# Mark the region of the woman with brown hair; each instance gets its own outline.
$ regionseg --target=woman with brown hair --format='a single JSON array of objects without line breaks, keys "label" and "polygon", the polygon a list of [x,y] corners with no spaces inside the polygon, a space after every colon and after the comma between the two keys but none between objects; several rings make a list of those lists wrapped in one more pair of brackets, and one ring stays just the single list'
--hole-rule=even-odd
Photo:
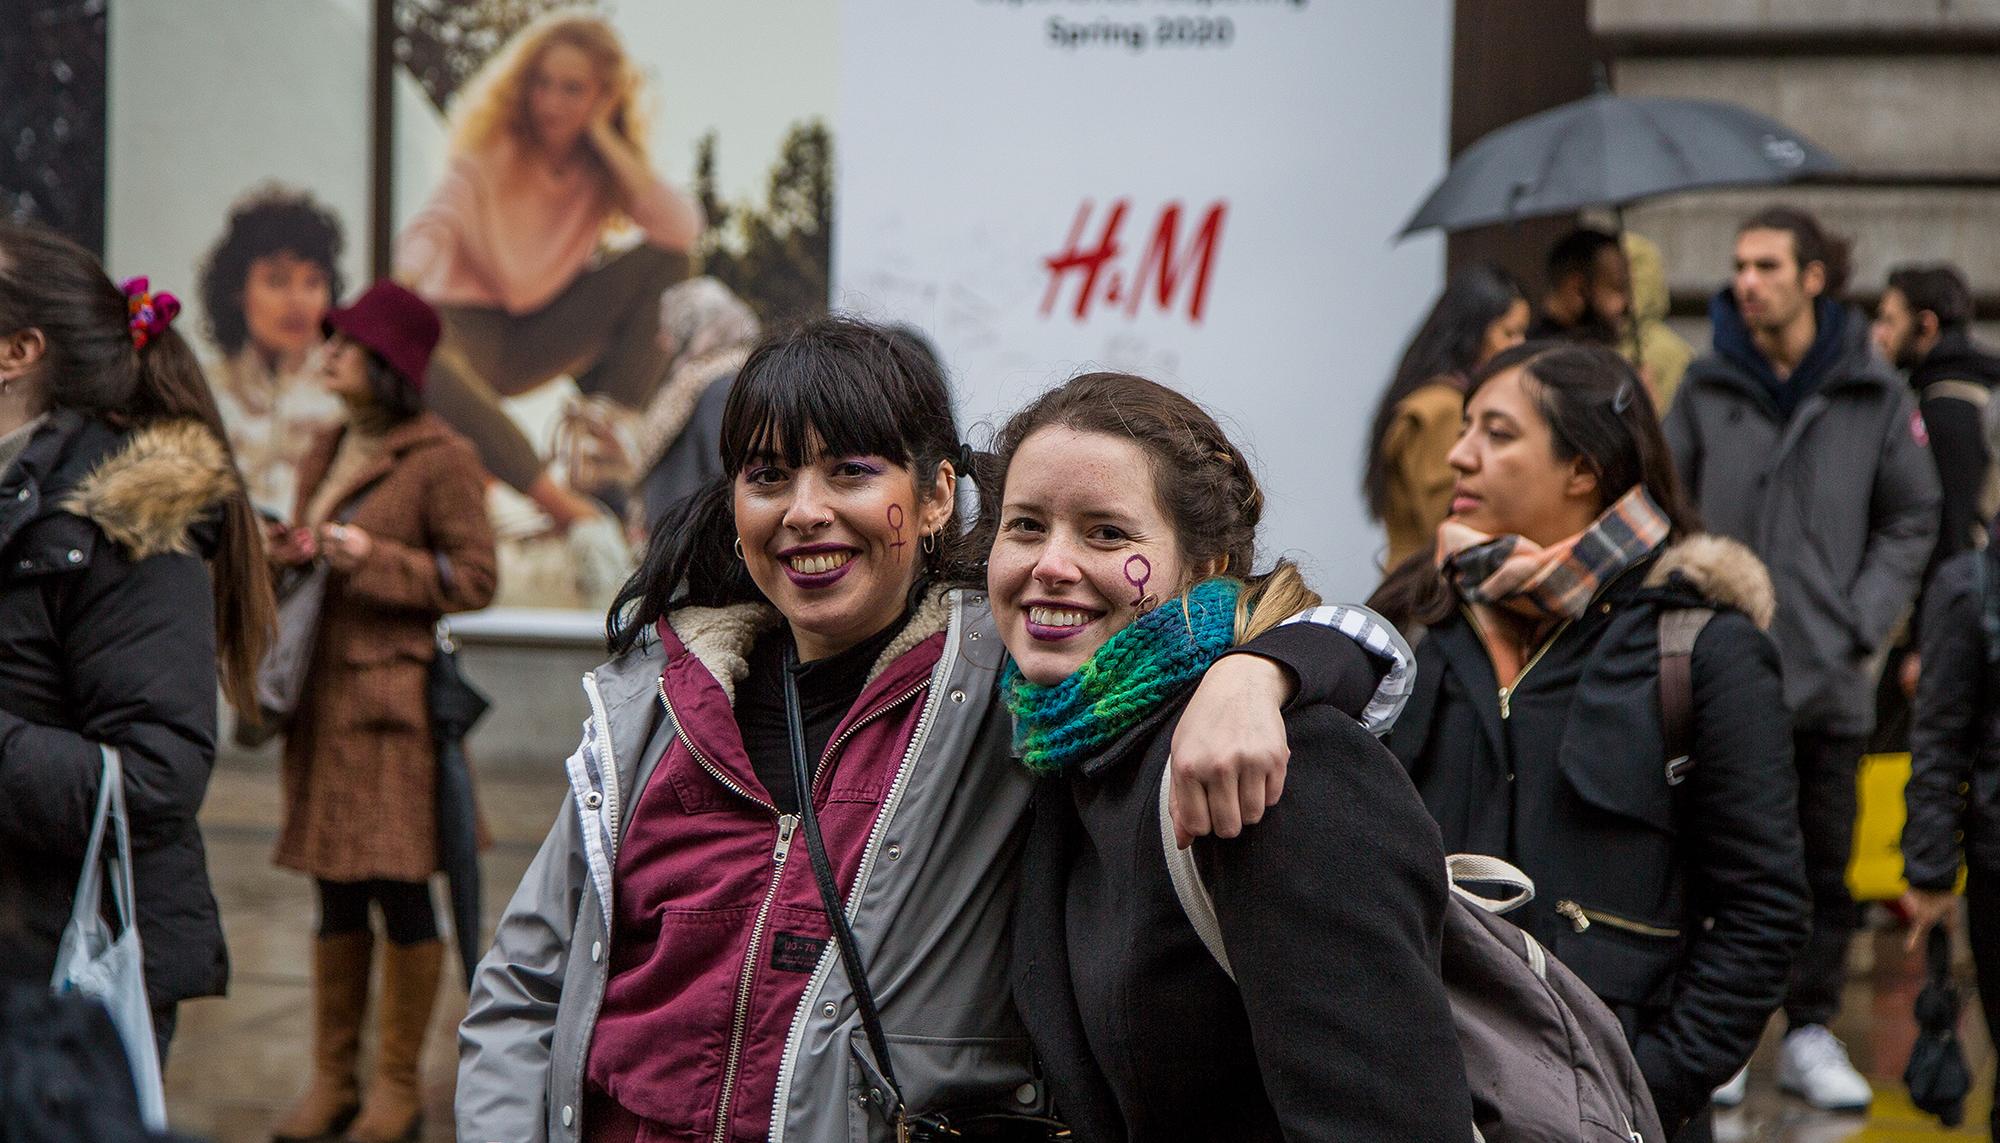
[{"label": "woman with brown hair", "polygon": [[1703,533],[1682,495],[1656,415],[1641,379],[1610,348],[1540,342],[1502,353],[1471,381],[1462,433],[1448,456],[1458,479],[1434,548],[1402,564],[1371,602],[1417,642],[1418,685],[1387,743],[1407,768],[1451,851],[1500,856],[1534,879],[1536,898],[1508,916],[1567,965],[1620,1019],[1664,1125],[1685,1141],[1709,1139],[1708,1096],[1746,1061],[1778,1003],[1806,933],[1807,907],[1790,733],[1775,647],[1763,631],[1774,609],[1770,578],[1740,543]]},{"label": "woman with brown hair", "polygon": [[1286,560],[1260,575],[1252,570],[1263,497],[1244,457],[1207,412],[1179,393],[1130,374],[1094,373],[1076,378],[1031,404],[1008,423],[995,446],[1000,477],[987,578],[996,626],[1013,662],[1002,681],[1020,762],[1039,777],[1014,929],[1014,994],[1062,1115],[1079,1139],[1227,1143],[1288,1139],[1447,1140],[1471,1135],[1472,1103],[1439,969],[1448,880],[1437,831],[1395,759],[1337,702],[1296,698],[1283,712],[1292,754],[1283,797],[1242,838],[1193,843],[1231,964],[1218,964],[1184,912],[1171,877],[1159,817],[1174,738],[1204,716],[1188,707],[1195,682],[1213,663],[1319,601]]},{"label": "woman with brown hair", "polygon": [[[275,861],[316,878],[320,919],[314,955],[314,1069],[311,1087],[273,1132],[277,1140],[318,1140],[344,1129],[352,1143],[379,1143],[411,1137],[420,1122],[419,1060],[441,972],[442,949],[427,879],[439,869],[436,820],[436,758],[425,694],[428,665],[436,653],[433,628],[442,614],[485,607],[496,586],[494,542],[484,509],[483,476],[470,445],[420,405],[425,366],[439,335],[438,317],[422,300],[394,283],[380,281],[350,306],[329,312],[321,381],[349,407],[348,423],[322,436],[301,464],[296,527],[273,544],[273,562],[296,565],[323,557],[331,571],[312,661],[284,749],[285,812]],[[382,912],[386,940],[375,1074],[362,1099],[355,1072],[374,949],[370,903]]]},{"label": "woman with brown hair", "polygon": [[[460,1029],[459,1137],[467,1140],[850,1139],[881,1143],[909,1136],[913,1117],[1046,1113],[1047,1099],[1021,1022],[1007,999],[1009,929],[1031,780],[1012,763],[997,684],[1004,655],[979,583],[981,554],[954,511],[958,482],[969,469],[941,369],[908,338],[865,322],[824,317],[759,345],[729,387],[717,457],[725,473],[666,517],[608,620],[615,658],[583,679],[590,715],[568,767],[572,794],[496,929]],[[1348,677],[1286,679],[1283,666],[1246,654],[1209,673],[1194,701],[1213,737],[1179,744],[1177,764],[1196,767],[1189,791],[1223,822],[1243,790],[1263,809],[1267,768],[1245,762],[1284,756],[1283,696],[1353,681],[1359,709],[1380,672],[1344,635],[1303,625],[1305,674]]]},{"label": "woman with brown hair", "polygon": [[[629,410],[643,409],[666,376],[668,357],[658,344],[660,296],[687,273],[688,253],[705,225],[698,203],[664,183],[648,163],[639,74],[610,25],[598,15],[558,11],[531,24],[485,67],[454,105],[450,166],[427,204],[406,226],[395,243],[395,276],[439,308],[446,335],[428,370],[426,404],[473,441],[487,470],[533,499],[562,528],[604,512],[592,499],[555,482],[530,443],[497,403],[567,373],[587,396],[602,396]],[[645,241],[613,254],[604,247],[607,236],[622,221],[636,227]]]},{"label": "woman with brown hair", "polygon": [[197,820],[214,758],[217,674],[231,703],[251,701],[255,671],[272,624],[273,606],[255,513],[243,492],[208,385],[172,321],[179,303],[138,278],[116,286],[90,253],[44,228],[0,222],[0,932],[0,973],[50,979],[92,826],[105,746],[120,752],[131,828],[138,919],[155,1034],[164,1055],[181,999],[221,994],[229,970]]}]

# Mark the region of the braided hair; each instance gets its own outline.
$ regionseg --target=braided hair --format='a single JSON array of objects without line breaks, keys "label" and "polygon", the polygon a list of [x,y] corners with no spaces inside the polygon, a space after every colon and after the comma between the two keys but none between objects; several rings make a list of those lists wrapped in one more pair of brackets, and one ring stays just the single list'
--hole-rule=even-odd
[{"label": "braided hair", "polygon": [[[1257,533],[1265,498],[1246,458],[1206,409],[1178,391],[1139,376],[1115,372],[1084,373],[1039,397],[1006,423],[979,472],[979,487],[994,491],[982,497],[979,537],[988,549],[997,533],[1007,471],[1022,443],[1038,429],[1055,426],[1118,437],[1135,443],[1149,458],[1156,502],[1173,527],[1184,568],[1211,567],[1246,584],[1238,608],[1237,639],[1248,639],[1318,601],[1290,561],[1281,561],[1264,575],[1253,575]],[[1176,594],[1192,585],[1184,582],[1173,587]]]}]

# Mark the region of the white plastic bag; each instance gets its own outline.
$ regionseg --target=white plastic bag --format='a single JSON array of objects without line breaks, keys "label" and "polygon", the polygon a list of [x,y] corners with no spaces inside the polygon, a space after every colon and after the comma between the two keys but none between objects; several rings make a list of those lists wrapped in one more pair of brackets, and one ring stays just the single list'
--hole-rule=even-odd
[{"label": "white plastic bag", "polygon": [[[129,825],[122,787],[122,768],[118,752],[105,745],[100,789],[92,830],[70,920],[61,937],[52,984],[56,994],[78,993],[96,999],[104,1005],[118,1033],[133,1075],[141,1117],[150,1131],[165,1132],[167,1123],[161,1067],[146,989],[132,875]],[[116,932],[106,923],[101,907],[108,869]],[[106,851],[106,834],[115,835],[115,845]]]}]

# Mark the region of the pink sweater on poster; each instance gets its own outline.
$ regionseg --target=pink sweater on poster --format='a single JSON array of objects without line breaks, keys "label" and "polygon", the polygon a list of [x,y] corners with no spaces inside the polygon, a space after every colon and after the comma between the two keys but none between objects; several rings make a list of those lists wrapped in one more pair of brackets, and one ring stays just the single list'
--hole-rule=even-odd
[{"label": "pink sweater on poster", "polygon": [[695,205],[655,177],[645,192],[624,203],[617,200],[610,175],[596,162],[576,162],[560,173],[542,163],[523,161],[518,144],[504,140],[479,151],[455,156],[429,201],[398,235],[394,255],[395,276],[433,304],[490,307],[518,316],[543,308],[585,268],[614,213],[622,210],[654,246],[685,252],[701,226]]}]

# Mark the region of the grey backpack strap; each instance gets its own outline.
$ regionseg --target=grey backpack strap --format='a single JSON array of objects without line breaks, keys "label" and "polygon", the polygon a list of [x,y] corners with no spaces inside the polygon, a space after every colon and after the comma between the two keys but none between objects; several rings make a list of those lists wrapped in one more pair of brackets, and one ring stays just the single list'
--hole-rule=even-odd
[{"label": "grey backpack strap", "polygon": [[[1171,760],[1162,775],[1158,805],[1161,841],[1170,879],[1182,909],[1198,937],[1225,973],[1234,981],[1235,975],[1224,948],[1213,900],[1202,879],[1192,848],[1183,849],[1177,846],[1169,805],[1172,771]],[[1469,905],[1490,913],[1506,913],[1534,899],[1534,883],[1524,872],[1500,858],[1474,854],[1455,854],[1447,857],[1447,871],[1452,893]],[[1471,883],[1502,886],[1514,890],[1508,897],[1492,898],[1474,894],[1461,886]]]},{"label": "grey backpack strap", "polygon": [[1666,762],[1666,779],[1670,786],[1680,785],[1692,767],[1694,692],[1691,661],[1696,640],[1714,614],[1713,609],[1701,608],[1663,610],[1659,616],[1658,644],[1659,650],[1658,681]]},{"label": "grey backpack strap", "polygon": [[1224,972],[1233,981],[1235,977],[1223,944],[1212,898],[1203,882],[1191,848],[1178,848],[1170,810],[1172,767],[1171,758],[1162,773],[1158,803],[1158,814],[1162,845],[1170,878],[1184,913],[1203,944]]}]

